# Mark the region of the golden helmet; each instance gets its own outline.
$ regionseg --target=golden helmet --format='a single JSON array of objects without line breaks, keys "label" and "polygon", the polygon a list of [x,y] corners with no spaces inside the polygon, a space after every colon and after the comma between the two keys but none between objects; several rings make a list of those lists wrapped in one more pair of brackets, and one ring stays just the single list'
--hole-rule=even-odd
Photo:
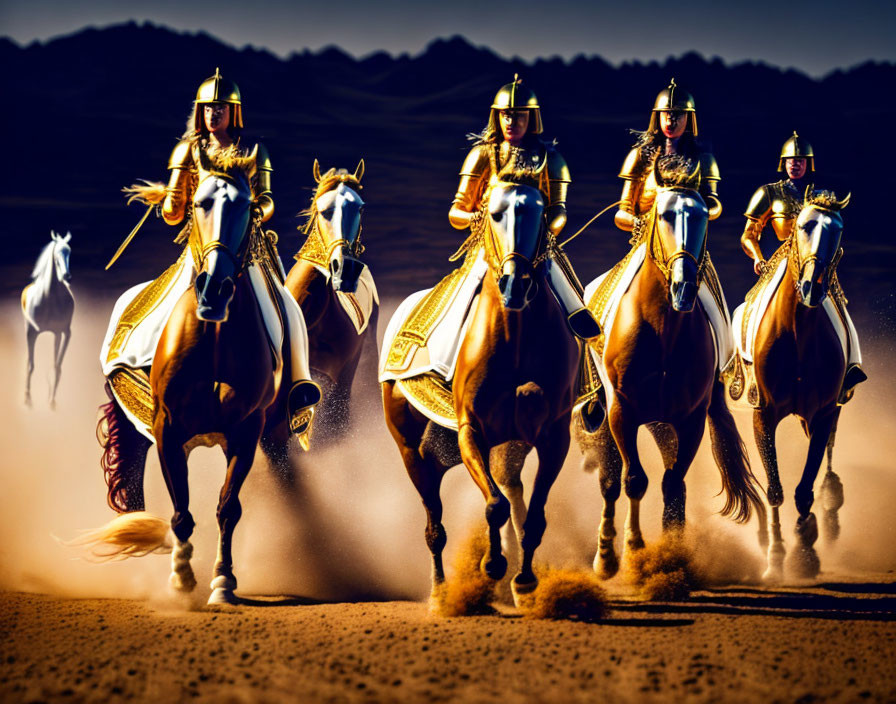
[{"label": "golden helmet", "polygon": [[814,172],[814,154],[812,146],[805,139],[800,137],[795,130],[792,135],[783,145],[780,153],[778,167],[779,172],[784,171],[784,160],[788,158],[805,158],[807,161],[807,172]]},{"label": "golden helmet", "polygon": [[534,134],[542,134],[543,126],[538,99],[532,90],[522,84],[522,79],[515,73],[514,81],[503,86],[498,91],[492,103],[488,129],[500,134],[500,127],[498,121],[498,113],[502,110],[520,110],[527,109],[531,112],[528,132]]},{"label": "golden helmet", "polygon": [[695,136],[697,135],[696,106],[693,96],[688,92],[676,84],[675,79],[672,78],[669,85],[657,95],[651,115],[647,132],[654,132],[659,130],[658,113],[665,111],[678,111],[687,113],[688,125],[687,129]]},{"label": "golden helmet", "polygon": [[[241,96],[238,86],[232,81],[221,76],[220,71],[216,68],[215,74],[202,82],[197,91],[195,101],[196,106],[212,103],[226,103],[230,105],[231,111],[231,126],[237,128],[243,128],[241,105]],[[200,110],[196,109],[197,130],[201,124]]]}]

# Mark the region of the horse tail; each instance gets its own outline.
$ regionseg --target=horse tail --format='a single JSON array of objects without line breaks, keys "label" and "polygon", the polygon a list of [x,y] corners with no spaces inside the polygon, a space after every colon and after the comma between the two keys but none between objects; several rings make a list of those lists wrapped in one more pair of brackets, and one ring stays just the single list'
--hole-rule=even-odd
[{"label": "horse tail", "polygon": [[708,416],[713,455],[721,473],[722,485],[727,498],[721,513],[740,523],[748,522],[754,508],[764,524],[765,506],[756,488],[756,479],[751,469],[745,445],[739,434],[733,417],[726,404],[724,386],[720,378],[714,380]]},{"label": "horse tail", "polygon": [[85,548],[88,558],[97,561],[110,561],[142,556],[153,553],[170,553],[173,545],[169,521],[143,511],[135,511],[121,514],[100,528],[88,531],[71,541],[65,542],[65,546]]},{"label": "horse tail", "polygon": [[547,420],[549,411],[543,388],[533,382],[528,382],[516,388],[515,419],[515,425],[520,438],[529,444],[533,446],[542,427]]},{"label": "horse tail", "polygon": [[99,407],[96,432],[98,441],[103,449],[101,463],[108,488],[107,503],[115,512],[122,513],[144,510],[144,500],[143,483],[146,455],[151,443],[136,430],[117,402],[107,380],[105,390],[110,400]]}]

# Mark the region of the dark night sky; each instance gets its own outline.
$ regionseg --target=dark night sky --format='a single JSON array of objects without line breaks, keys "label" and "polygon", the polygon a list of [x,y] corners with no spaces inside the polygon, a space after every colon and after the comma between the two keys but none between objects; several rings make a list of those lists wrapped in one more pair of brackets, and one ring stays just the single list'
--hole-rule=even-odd
[{"label": "dark night sky", "polygon": [[154,0],[150,2],[122,2],[118,0],[0,0],[0,33],[22,44],[74,32],[86,26],[103,26],[132,19],[147,20],[179,30],[203,30],[238,47],[250,44],[285,56],[295,51],[337,45],[358,57],[382,49],[394,54],[419,52],[434,38],[459,34],[502,55],[529,59],[552,56],[600,55],[611,62],[659,59],[695,50],[708,57],[718,56],[730,63],[753,59],[784,67],[794,67],[816,77],[869,60],[896,61],[896,3],[873,0],[815,1],[758,0],[729,2],[719,0],[604,2],[569,0],[490,2],[482,0],[445,0],[441,2],[394,0],[342,0],[313,2],[282,0]]}]

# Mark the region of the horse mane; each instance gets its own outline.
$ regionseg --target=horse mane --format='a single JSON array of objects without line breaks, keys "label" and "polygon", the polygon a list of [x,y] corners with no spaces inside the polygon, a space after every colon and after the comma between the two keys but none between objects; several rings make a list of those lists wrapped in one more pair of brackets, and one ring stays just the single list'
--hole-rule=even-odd
[{"label": "horse mane", "polygon": [[36,262],[31,275],[32,280],[35,280],[48,269],[51,269],[53,265],[53,250],[56,243],[55,240],[51,240],[42,250]]},{"label": "horse mane", "polygon": [[812,191],[811,186],[804,199],[804,206],[814,206],[837,212],[844,208],[848,204],[850,196],[848,195],[842,199],[838,199],[834,191],[826,190]]},{"label": "horse mane", "polygon": [[359,179],[356,178],[353,173],[344,168],[331,168],[322,175],[310,200],[309,206],[299,213],[299,217],[307,217],[306,221],[299,229],[304,232],[308,232],[318,212],[316,205],[316,201],[320,196],[338,186],[339,183],[344,183],[356,190],[360,190],[362,187]]}]

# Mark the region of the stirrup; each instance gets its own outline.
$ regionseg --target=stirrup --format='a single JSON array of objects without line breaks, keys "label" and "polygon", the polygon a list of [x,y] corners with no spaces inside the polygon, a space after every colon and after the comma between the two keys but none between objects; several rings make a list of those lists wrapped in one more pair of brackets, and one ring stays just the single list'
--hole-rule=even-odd
[{"label": "stirrup", "polygon": [[838,404],[843,405],[852,398],[856,386],[860,383],[866,381],[868,377],[859,364],[850,364],[847,368],[842,386],[838,399]]},{"label": "stirrup", "polygon": [[296,435],[303,450],[307,451],[310,445],[314,412],[316,404],[321,400],[321,393],[319,385],[309,380],[302,380],[294,384],[288,395],[287,404],[288,421],[290,433]]},{"label": "stirrup", "polygon": [[606,412],[603,406],[597,397],[593,397],[590,401],[583,402],[573,410],[578,410],[583,425],[586,432],[591,433],[595,433],[601,426],[606,416]]},{"label": "stirrup", "polygon": [[601,332],[600,327],[590,311],[587,307],[583,307],[570,314],[567,318],[567,324],[572,333],[577,337],[586,340],[599,336]]}]

